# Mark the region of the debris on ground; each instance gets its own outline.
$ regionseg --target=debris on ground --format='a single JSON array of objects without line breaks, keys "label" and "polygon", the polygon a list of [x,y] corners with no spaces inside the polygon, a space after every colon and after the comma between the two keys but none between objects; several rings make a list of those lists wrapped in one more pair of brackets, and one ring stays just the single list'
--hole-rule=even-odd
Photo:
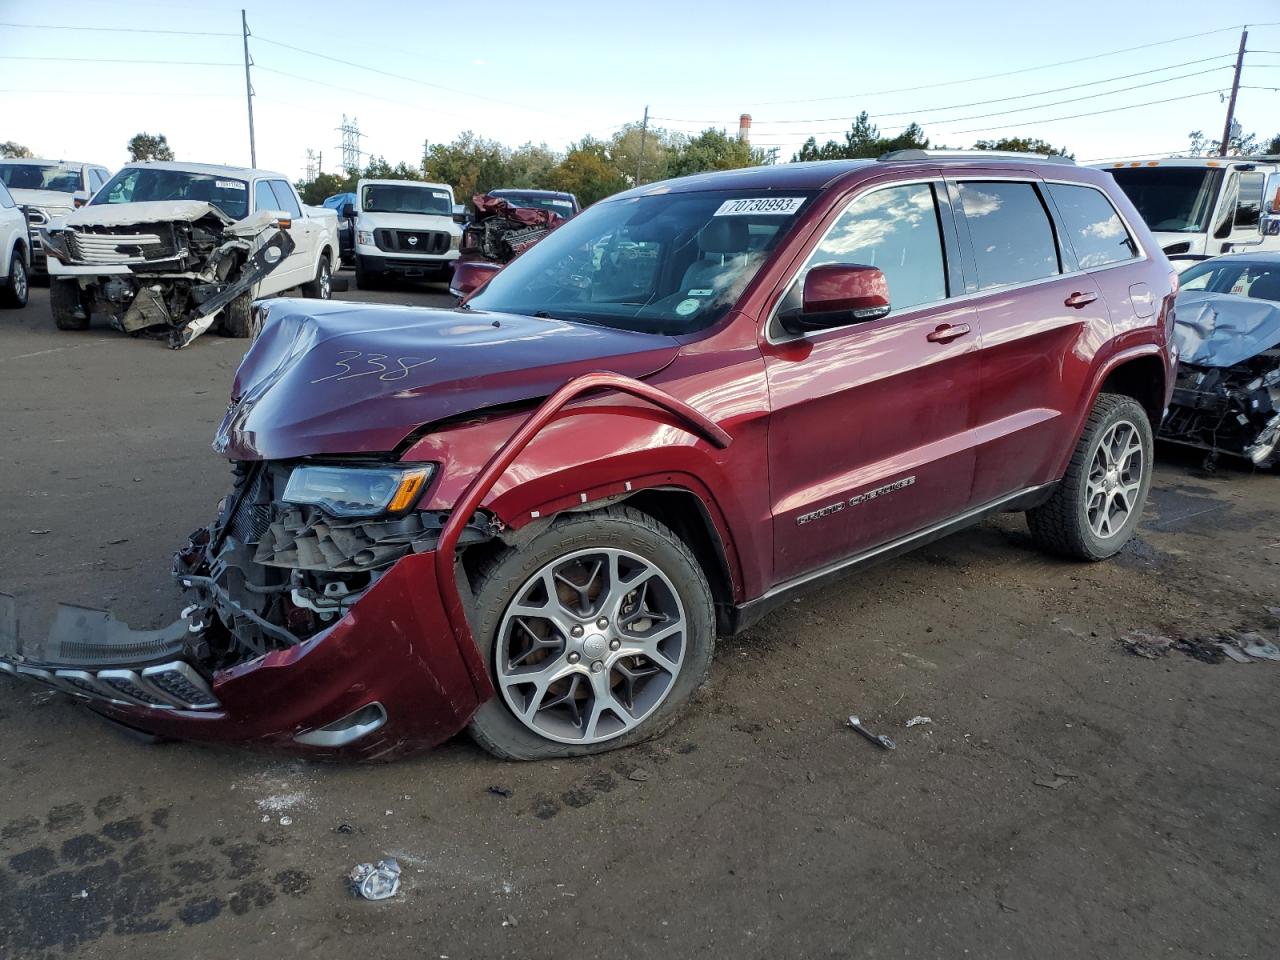
[{"label": "debris on ground", "polygon": [[631,770],[628,774],[628,779],[638,782],[644,782],[649,779],[649,775],[645,770],[638,768]]},{"label": "debris on ground", "polygon": [[1081,776],[1079,773],[1069,768],[1063,767],[1058,767],[1053,770],[1055,777],[1060,778],[1073,779],[1077,779]]},{"label": "debris on ground", "polygon": [[354,833],[354,828],[350,823],[344,822],[338,825],[335,829],[336,833],[347,835]]},{"label": "debris on ground", "polygon": [[864,737],[874,743],[887,750],[896,750],[896,745],[892,739],[886,735],[875,735],[865,728],[857,716],[851,715],[848,719],[848,725]]},{"label": "debris on ground", "polygon": [[1033,781],[1035,785],[1048,788],[1052,790],[1056,790],[1067,784],[1070,781],[1060,776],[1051,779],[1043,777],[1038,777]]},{"label": "debris on ground", "polygon": [[30,535],[46,535],[52,532],[50,529],[32,529],[29,531]]},{"label": "debris on ground", "polygon": [[907,721],[905,725],[908,728],[920,725],[929,724],[933,722],[929,716],[920,716],[918,715]]},{"label": "debris on ground", "polygon": [[393,897],[399,889],[401,869],[397,860],[390,857],[375,864],[369,863],[362,863],[353,868],[348,876],[357,894],[366,899],[376,901]]},{"label": "debris on ground", "polygon": [[514,791],[510,788],[504,786],[492,785],[487,788],[487,792],[493,795],[504,798],[509,798],[513,796]]},{"label": "debris on ground", "polygon": [[1230,632],[1223,636],[1176,639],[1143,631],[1133,631],[1119,638],[1129,653],[1149,659],[1156,659],[1175,649],[1195,659],[1212,664],[1220,663],[1228,659],[1236,663],[1247,664],[1263,660],[1280,662],[1280,644],[1254,632]]},{"label": "debris on ground", "polygon": [[1174,646],[1174,641],[1170,637],[1154,635],[1143,631],[1134,631],[1120,638],[1128,652],[1134,655],[1150,659],[1156,659],[1165,655]]},{"label": "debris on ground", "polygon": [[513,928],[518,926],[517,918],[511,914],[506,914],[502,922],[502,926],[507,927],[511,927]]}]

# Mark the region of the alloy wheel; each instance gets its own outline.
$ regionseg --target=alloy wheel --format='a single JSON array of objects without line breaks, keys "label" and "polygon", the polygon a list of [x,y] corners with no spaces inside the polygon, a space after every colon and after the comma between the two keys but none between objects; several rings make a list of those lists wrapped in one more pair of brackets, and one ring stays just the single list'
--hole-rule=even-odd
[{"label": "alloy wheel", "polygon": [[26,304],[28,293],[28,280],[26,268],[20,256],[19,257],[15,251],[13,265],[12,291],[17,303]]},{"label": "alloy wheel", "polygon": [[1090,529],[1100,539],[1109,539],[1121,531],[1137,507],[1142,484],[1145,465],[1141,437],[1135,425],[1126,420],[1121,420],[1112,425],[1104,435],[1095,452],[1087,480],[1085,509]]},{"label": "alloy wheel", "polygon": [[592,744],[615,738],[638,726],[656,710],[671,691],[683,663],[686,646],[687,617],[679,596],[668,576],[652,562],[627,550],[605,548],[576,551],[552,561],[523,583],[505,610],[494,648],[496,674],[503,697],[517,719],[539,735],[562,743]]}]

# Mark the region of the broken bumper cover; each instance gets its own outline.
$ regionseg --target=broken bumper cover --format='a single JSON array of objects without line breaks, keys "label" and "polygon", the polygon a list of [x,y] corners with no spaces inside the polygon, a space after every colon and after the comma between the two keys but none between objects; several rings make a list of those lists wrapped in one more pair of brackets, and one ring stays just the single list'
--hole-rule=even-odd
[{"label": "broken bumper cover", "polygon": [[462,730],[492,690],[483,674],[476,675],[474,651],[469,663],[460,643],[473,641],[456,636],[447,619],[435,575],[435,554],[428,552],[401,558],[338,622],[296,645],[206,676],[180,654],[191,626],[185,618],[160,631],[132,631],[103,612],[61,607],[48,643],[34,648],[20,646],[10,597],[0,608],[0,671],[41,683],[86,700],[95,710],[131,728],[169,738],[263,746],[317,757],[383,759],[435,746]]}]

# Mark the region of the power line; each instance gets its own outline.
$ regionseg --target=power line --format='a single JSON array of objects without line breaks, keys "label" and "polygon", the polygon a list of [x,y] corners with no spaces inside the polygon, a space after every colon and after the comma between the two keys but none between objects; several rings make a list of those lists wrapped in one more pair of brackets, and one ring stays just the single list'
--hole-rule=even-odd
[{"label": "power line", "polygon": [[0,22],[0,27],[72,31],[132,33],[190,36],[227,37],[237,37],[241,34],[229,32],[173,30],[161,29],[110,27],[95,27],[64,25]]},{"label": "power line", "polygon": [[955,135],[984,132],[1029,124],[1041,124],[1089,117],[1185,100],[1210,94],[1222,94],[1221,88],[1186,95],[1142,103],[1066,116],[1041,119],[1020,120],[1013,123],[963,130],[943,131],[944,135]]},{"label": "power line", "polygon": [[238,67],[242,67],[242,63],[226,62],[163,60],[113,58],[90,58],[37,56],[0,55],[0,59],[7,60],[28,61],[84,63],[102,63],[125,64],[182,66]]}]

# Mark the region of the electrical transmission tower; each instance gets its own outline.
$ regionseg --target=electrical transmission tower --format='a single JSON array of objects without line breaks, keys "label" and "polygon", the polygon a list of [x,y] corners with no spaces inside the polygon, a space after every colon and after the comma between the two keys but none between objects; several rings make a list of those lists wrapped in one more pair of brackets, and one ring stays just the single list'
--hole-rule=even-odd
[{"label": "electrical transmission tower", "polygon": [[306,180],[313,182],[322,170],[322,152],[318,153],[309,147],[307,150]]},{"label": "electrical transmission tower", "polygon": [[342,135],[342,142],[339,149],[342,153],[342,162],[344,170],[350,171],[359,169],[362,152],[360,148],[360,140],[363,136],[359,129],[357,119],[353,117],[349,121],[344,113],[342,120],[342,125],[337,129]]}]

